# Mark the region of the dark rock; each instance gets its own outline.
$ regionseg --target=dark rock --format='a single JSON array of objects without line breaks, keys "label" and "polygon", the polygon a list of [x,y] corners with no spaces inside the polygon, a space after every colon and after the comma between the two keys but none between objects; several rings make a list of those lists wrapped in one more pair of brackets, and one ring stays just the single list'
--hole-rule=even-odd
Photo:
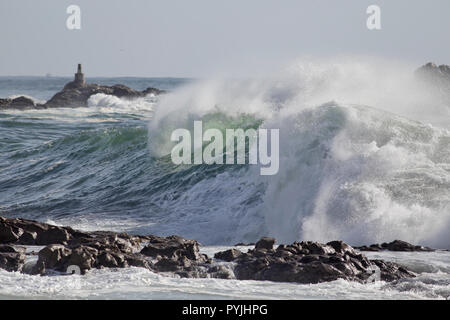
[{"label": "dark rock", "polygon": [[385,250],[390,251],[394,251],[415,252],[413,251],[422,252],[430,252],[435,251],[434,249],[426,247],[415,245],[413,245],[407,242],[400,240],[394,240],[393,242],[387,243],[377,244],[373,244],[369,246],[365,246],[355,247],[357,249],[361,251],[378,251]]},{"label": "dark rock", "polygon": [[173,259],[167,258],[162,258],[154,265],[154,269],[161,272],[174,272],[179,270],[180,265],[178,261]]},{"label": "dark rock", "polygon": [[63,228],[54,226],[53,226],[48,228],[48,229],[38,233],[36,239],[36,244],[38,245],[59,244],[65,244],[70,240],[70,236],[67,230]]},{"label": "dark rock", "polygon": [[342,254],[350,253],[352,254],[356,254],[356,253],[353,247],[350,246],[342,241],[330,241],[332,242],[328,242],[327,245],[333,248],[337,253]]},{"label": "dark rock", "polygon": [[0,99],[0,110],[3,109],[17,109],[22,110],[35,108],[36,106],[35,102],[31,99],[24,96],[23,96],[18,97],[13,99],[9,98],[5,99]]},{"label": "dark rock", "polygon": [[26,231],[28,232],[32,232],[39,233],[43,231],[48,230],[49,226],[48,224],[42,223],[36,221],[23,219],[9,219],[5,218],[5,223],[21,228]]},{"label": "dark rock", "polygon": [[98,255],[96,260],[96,264],[98,267],[115,268],[119,267],[120,265],[118,261],[116,259],[111,253],[104,251]]},{"label": "dark rock", "polygon": [[19,238],[17,242],[18,244],[27,245],[35,245],[36,243],[37,233],[35,232],[25,231]]},{"label": "dark rock", "polygon": [[22,234],[23,232],[24,231],[20,228],[16,228],[18,227],[11,226],[5,223],[0,222],[0,243],[13,243],[17,241]]},{"label": "dark rock", "polygon": [[26,256],[25,255],[25,248],[21,247],[6,245],[0,245],[0,268],[10,272],[17,271],[21,271],[25,261]]},{"label": "dark rock", "polygon": [[242,252],[239,250],[233,248],[228,250],[216,253],[214,256],[214,258],[222,260],[229,262],[233,261],[241,255],[242,255]]},{"label": "dark rock", "polygon": [[233,271],[229,268],[225,266],[221,265],[214,265],[216,266],[212,266],[207,270],[207,274],[211,277],[213,278],[226,279],[234,279],[234,275]]},{"label": "dark rock", "polygon": [[404,278],[408,278],[415,277],[414,273],[408,270],[404,267],[398,265],[392,262],[385,261],[376,259],[378,260],[371,260],[371,262],[377,266],[380,269],[381,273],[381,280],[384,281],[388,282],[398,280]]},{"label": "dark rock", "polygon": [[[47,269],[54,269],[60,271],[65,271],[67,268],[67,262],[73,250],[67,248],[62,245],[55,244],[47,246],[40,251],[39,251],[37,264],[42,265]],[[37,274],[38,272],[34,272]]]},{"label": "dark rock", "polygon": [[164,90],[159,89],[151,87],[149,87],[147,88],[140,93],[145,96],[150,94],[154,95],[158,95],[166,93],[166,91]]},{"label": "dark rock", "polygon": [[324,244],[308,241],[294,243],[290,245],[281,245],[275,250],[260,249],[249,250],[247,254],[243,254],[233,260],[236,264],[234,271],[236,279],[245,280],[265,280],[281,282],[314,283],[331,281],[342,279],[361,282],[365,282],[370,276],[374,267],[379,265],[382,279],[388,281],[415,276],[413,273],[398,265],[390,262],[385,264],[372,262],[364,256],[356,251],[350,246],[341,241],[334,241]]},{"label": "dark rock", "polygon": [[256,242],[255,249],[273,249],[273,246],[276,240],[274,238],[268,237],[263,237],[257,243]]},{"label": "dark rock", "polygon": [[139,267],[149,269],[151,269],[149,261],[143,256],[140,254],[125,254],[124,257],[125,261],[128,266]]},{"label": "dark rock", "polygon": [[305,249],[309,251],[310,254],[331,254],[335,253],[335,249],[333,247],[315,242],[308,241],[304,241],[299,244],[303,250]]},{"label": "dark rock", "polygon": [[68,107],[74,108],[79,107],[87,107],[89,98],[93,95],[101,93],[104,94],[111,95],[123,98],[127,98],[131,99],[145,96],[148,94],[160,94],[165,91],[153,88],[148,88],[142,92],[134,90],[124,85],[105,86],[96,84],[91,84],[77,85],[72,83],[68,83],[63,90],[57,93],[41,107],[47,108]]},{"label": "dark rock", "polygon": [[85,246],[81,246],[72,250],[71,254],[69,256],[66,264],[64,269],[67,270],[68,267],[72,265],[77,266],[80,268],[82,275],[88,270],[94,267],[97,260],[98,250],[90,247]]},{"label": "dark rock", "polygon": [[158,256],[170,258],[177,257],[186,257],[191,260],[204,262],[205,261],[204,257],[200,254],[197,241],[185,239],[181,237],[175,236],[171,236],[166,238],[160,237],[153,237],[149,244],[141,250],[141,254],[152,257],[156,257]]},{"label": "dark rock", "polygon": [[21,253],[25,254],[26,249],[25,248],[25,247],[9,245],[0,245],[0,253]]}]

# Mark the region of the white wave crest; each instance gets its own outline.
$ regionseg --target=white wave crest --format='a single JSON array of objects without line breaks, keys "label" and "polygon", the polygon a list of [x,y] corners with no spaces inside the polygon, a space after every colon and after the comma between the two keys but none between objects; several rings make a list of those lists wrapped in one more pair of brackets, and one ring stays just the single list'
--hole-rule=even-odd
[{"label": "white wave crest", "polygon": [[[227,173],[203,180],[184,197],[163,205],[181,220],[171,225],[172,231],[191,236],[205,243],[227,243],[245,240],[253,241],[261,235],[273,235],[283,242],[303,239],[325,241],[335,239],[342,239],[354,245],[401,239],[412,242],[446,248],[450,247],[450,239],[446,231],[450,225],[450,132],[449,107],[431,94],[425,86],[413,77],[413,68],[398,63],[354,60],[320,63],[308,61],[295,63],[288,71],[266,80],[208,81],[189,86],[165,96],[157,105],[154,117],[149,124],[150,147],[156,156],[170,153],[170,131],[176,128],[191,128],[190,122],[216,112],[232,115],[251,114],[264,119],[263,127],[280,129],[280,172],[273,177],[259,177],[259,168],[251,167],[244,173]],[[244,197],[254,198],[261,183],[265,186],[261,203],[246,206]],[[234,192],[237,185],[241,191]]]},{"label": "white wave crest", "polygon": [[120,98],[112,95],[102,94],[104,93],[99,93],[89,97],[88,104],[89,108],[93,108],[100,112],[107,113],[122,113],[145,112],[152,112],[155,101],[155,97],[150,95],[146,97],[132,98],[134,99]]}]

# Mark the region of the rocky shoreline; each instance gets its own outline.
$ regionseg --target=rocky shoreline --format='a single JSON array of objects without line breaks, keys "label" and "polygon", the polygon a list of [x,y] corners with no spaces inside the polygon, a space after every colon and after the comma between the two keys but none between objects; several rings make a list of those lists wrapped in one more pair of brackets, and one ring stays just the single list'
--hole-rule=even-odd
[{"label": "rocky shoreline", "polygon": [[[254,247],[245,252],[235,248],[215,253],[213,258],[201,253],[197,241],[175,236],[162,237],[150,235],[143,236],[103,231],[87,232],[75,230],[70,227],[61,227],[25,219],[0,217],[0,268],[12,272],[16,271],[28,274],[46,276],[58,274],[85,273],[91,269],[138,267],[145,268],[157,273],[186,278],[212,278],[246,280],[262,280],[308,284],[325,282],[343,279],[363,283],[369,281],[377,271],[380,280],[389,281],[415,277],[415,274],[404,267],[392,262],[380,260],[370,260],[358,250],[341,241],[333,241],[326,244],[308,241],[297,242],[275,246],[275,239],[266,237],[259,240]],[[380,245],[383,250],[406,251],[429,251],[433,249],[416,246],[397,240],[387,245]]]}]

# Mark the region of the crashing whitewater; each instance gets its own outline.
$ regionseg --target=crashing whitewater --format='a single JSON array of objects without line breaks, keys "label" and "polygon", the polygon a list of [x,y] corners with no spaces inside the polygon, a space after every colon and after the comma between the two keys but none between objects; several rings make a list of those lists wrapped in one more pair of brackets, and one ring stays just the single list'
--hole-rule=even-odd
[{"label": "crashing whitewater", "polygon": [[[172,210],[193,210],[189,217],[181,215],[177,231],[210,244],[252,241],[262,235],[272,235],[284,243],[299,240],[327,241],[337,239],[356,245],[401,239],[434,247],[449,248],[450,238],[447,231],[450,221],[450,108],[434,97],[427,86],[416,79],[409,69],[378,61],[326,63],[308,61],[295,64],[285,72],[265,80],[217,81],[211,80],[190,85],[165,96],[158,103],[149,125],[149,143],[151,154],[156,157],[166,156],[173,145],[168,137],[175,128],[189,128],[193,120],[202,120],[207,127],[221,129],[251,126],[261,120],[261,127],[280,129],[280,168],[277,176],[261,177],[253,166],[229,169],[200,181],[187,191],[182,200],[170,205]],[[182,227],[187,222],[189,230]]]}]

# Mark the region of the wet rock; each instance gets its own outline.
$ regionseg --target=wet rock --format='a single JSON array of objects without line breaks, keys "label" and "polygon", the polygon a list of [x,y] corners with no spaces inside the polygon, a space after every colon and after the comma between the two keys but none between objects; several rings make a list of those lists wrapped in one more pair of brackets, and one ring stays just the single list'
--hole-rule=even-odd
[{"label": "wet rock", "polygon": [[96,266],[100,268],[102,267],[111,268],[117,268],[123,265],[124,260],[122,255],[122,260],[117,261],[116,256],[108,252],[102,252],[97,256],[96,261]]},{"label": "wet rock", "polygon": [[101,93],[104,94],[116,96],[122,98],[134,98],[146,96],[148,94],[161,94],[165,91],[154,88],[148,88],[142,92],[134,90],[124,85],[105,86],[96,84],[86,84],[80,85],[72,82],[65,85],[63,90],[57,93],[42,106],[44,108],[69,107],[73,108],[80,107],[87,107],[89,98],[93,95]]},{"label": "wet rock", "polygon": [[341,241],[334,241],[324,244],[308,241],[294,243],[290,245],[281,245],[275,250],[260,249],[250,250],[245,254],[241,255],[233,260],[236,264],[234,271],[236,279],[245,280],[265,280],[281,282],[312,283],[326,282],[341,279],[363,282],[370,277],[372,268],[379,267],[381,272],[381,279],[388,281],[409,277],[414,277],[413,273],[394,263],[380,261],[372,262],[366,257],[356,251],[350,246]]},{"label": "wet rock", "polygon": [[153,237],[148,245],[143,248],[140,253],[152,257],[156,257],[158,256],[170,258],[178,257],[185,257],[191,260],[199,262],[206,262],[205,258],[201,255],[199,251],[198,242],[194,240],[190,240],[177,236],[171,236],[166,238],[160,237]]},{"label": "wet rock", "polygon": [[160,272],[173,272],[183,277],[206,277],[204,269],[206,264],[210,264],[210,260],[207,256],[200,254],[198,241],[193,240],[189,240],[178,236],[160,237],[153,236],[153,237],[148,238],[149,242],[141,251],[140,253],[156,260],[150,266],[151,269]]},{"label": "wet rock", "polygon": [[353,247],[350,246],[342,241],[332,241],[327,243],[328,246],[332,247],[335,251],[336,252],[340,254],[344,254],[348,253],[352,254],[356,254],[356,253]]},{"label": "wet rock", "polygon": [[45,230],[38,233],[35,241],[37,245],[59,244],[66,244],[68,240],[69,241],[71,237],[66,229],[54,226],[53,226]]},{"label": "wet rock", "polygon": [[233,261],[241,255],[242,255],[242,252],[239,250],[233,248],[228,250],[216,253],[214,256],[214,258],[222,260],[229,262]]},{"label": "wet rock", "polygon": [[19,238],[17,241],[18,244],[27,245],[35,245],[36,243],[37,233],[35,232],[25,231]]},{"label": "wet rock", "polygon": [[124,254],[124,258],[126,263],[128,266],[139,267],[149,269],[151,269],[149,260],[144,256],[140,254],[132,253],[134,254]]},{"label": "wet rock", "polygon": [[26,256],[25,255],[25,248],[21,247],[6,245],[0,245],[0,268],[10,272],[17,271],[21,271],[25,261]]},{"label": "wet rock", "polygon": [[9,98],[5,99],[0,99],[0,110],[3,109],[17,109],[22,110],[35,108],[36,106],[35,102],[31,99],[24,96],[23,96],[18,97],[13,99]]},{"label": "wet rock", "polygon": [[161,272],[174,272],[180,270],[180,264],[177,260],[168,258],[162,258],[154,265],[154,269]]},{"label": "wet rock", "polygon": [[20,228],[19,228],[12,226],[0,222],[0,243],[13,243],[17,241],[22,234],[23,232],[24,231]]},{"label": "wet rock", "polygon": [[377,259],[375,260],[371,260],[371,263],[375,264],[380,270],[381,272],[381,280],[384,281],[388,282],[398,280],[404,278],[406,278],[415,277],[414,273],[408,270],[404,267],[398,265],[392,262]]},{"label": "wet rock", "polygon": [[73,250],[67,248],[63,245],[53,244],[55,245],[50,245],[46,247],[39,251],[37,265],[33,272],[35,274],[41,274],[42,270],[40,269],[52,269],[65,272],[68,266],[67,262]]},{"label": "wet rock", "polygon": [[365,246],[355,247],[357,249],[361,251],[380,251],[384,250],[391,251],[416,252],[414,251],[421,252],[431,252],[436,250],[431,248],[430,248],[411,244],[407,242],[400,240],[395,240],[389,243],[375,244],[373,244],[369,246]]},{"label": "wet rock", "polygon": [[166,91],[164,90],[159,89],[151,87],[149,87],[142,91],[143,96],[144,95],[150,95],[148,94],[154,95],[158,95],[166,93]]},{"label": "wet rock", "polygon": [[215,265],[210,267],[207,271],[207,273],[211,278],[228,279],[235,279],[234,274],[234,273],[231,268],[226,266],[220,265]]},{"label": "wet rock", "polygon": [[62,271],[66,270],[70,266],[78,266],[80,269],[82,274],[94,267],[97,260],[98,251],[97,249],[85,246],[80,246],[78,247],[72,250],[72,251],[68,258],[68,259]]},{"label": "wet rock", "polygon": [[270,237],[262,237],[255,245],[255,249],[273,249],[273,246],[275,242],[275,239]]}]

